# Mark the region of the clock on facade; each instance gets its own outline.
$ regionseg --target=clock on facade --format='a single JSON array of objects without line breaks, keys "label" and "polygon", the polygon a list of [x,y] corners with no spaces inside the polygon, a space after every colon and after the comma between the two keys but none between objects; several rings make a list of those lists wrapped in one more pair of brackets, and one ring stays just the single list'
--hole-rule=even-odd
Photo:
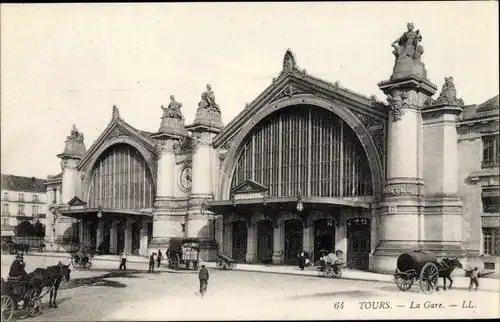
[{"label": "clock on facade", "polygon": [[192,179],[192,171],[191,167],[187,167],[182,170],[180,180],[182,187],[187,190],[188,189],[191,187]]}]

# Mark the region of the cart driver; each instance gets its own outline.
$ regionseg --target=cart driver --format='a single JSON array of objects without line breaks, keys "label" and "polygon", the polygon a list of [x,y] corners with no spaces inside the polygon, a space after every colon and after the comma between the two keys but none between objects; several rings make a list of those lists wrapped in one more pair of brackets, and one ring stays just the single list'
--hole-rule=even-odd
[{"label": "cart driver", "polygon": [[28,275],[25,269],[25,265],[22,254],[17,254],[17,255],[14,261],[11,265],[9,273],[9,277],[12,278],[19,278],[24,279]]}]

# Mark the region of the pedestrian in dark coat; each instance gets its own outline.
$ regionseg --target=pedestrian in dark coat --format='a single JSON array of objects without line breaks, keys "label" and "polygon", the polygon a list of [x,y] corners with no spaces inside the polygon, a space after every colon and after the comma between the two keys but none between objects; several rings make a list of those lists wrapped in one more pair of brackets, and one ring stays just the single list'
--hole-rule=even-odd
[{"label": "pedestrian in dark coat", "polygon": [[160,265],[162,258],[162,254],[161,250],[158,250],[157,261],[157,266],[159,269]]},{"label": "pedestrian in dark coat", "polygon": [[21,277],[25,277],[28,275],[25,269],[25,264],[23,260],[23,256],[22,254],[18,254],[15,259],[13,263],[11,264],[9,272],[9,277],[14,277],[12,278]]},{"label": "pedestrian in dark coat", "polygon": [[154,272],[155,262],[155,257],[156,253],[153,252],[150,257],[149,260],[149,267],[148,272],[152,273]]},{"label": "pedestrian in dark coat", "polygon": [[208,285],[209,275],[208,271],[205,266],[206,265],[202,265],[199,273],[200,291],[201,296],[203,297],[206,292]]}]

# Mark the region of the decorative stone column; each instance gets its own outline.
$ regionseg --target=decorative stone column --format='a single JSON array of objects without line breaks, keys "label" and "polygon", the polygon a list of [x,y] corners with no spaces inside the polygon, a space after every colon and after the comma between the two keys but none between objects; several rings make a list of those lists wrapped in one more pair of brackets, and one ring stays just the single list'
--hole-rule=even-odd
[{"label": "decorative stone column", "polygon": [[458,136],[456,128],[458,115],[463,111],[463,101],[457,98],[455,86],[452,77],[447,77],[437,100],[429,99],[422,109],[424,142],[424,176],[426,192],[423,230],[425,234],[423,239],[426,248],[434,252],[439,256],[465,256],[465,250],[462,244],[462,200],[458,196]]},{"label": "decorative stone column", "polygon": [[192,160],[192,176],[191,193],[189,201],[189,216],[187,224],[187,230],[188,236],[197,237],[201,238],[201,251],[208,254],[204,260],[216,257],[217,244],[213,232],[210,221],[211,213],[202,206],[213,200],[216,187],[216,176],[220,162],[216,154],[212,144],[213,137],[223,129],[223,124],[221,120],[221,110],[215,100],[215,96],[210,85],[207,85],[207,90],[201,95],[202,99],[199,103],[195,119],[192,125],[185,128],[192,133],[192,138],[194,146]]},{"label": "decorative stone column", "polygon": [[77,196],[81,198],[78,194],[79,189],[80,191],[81,180],[77,166],[78,163],[85,154],[86,150],[84,143],[84,138],[83,133],[79,132],[73,124],[71,135],[67,137],[63,153],[56,155],[61,159],[62,177],[62,198],[61,203],[66,204],[74,197]]},{"label": "decorative stone column", "polygon": [[[413,25],[408,23],[408,31],[398,40],[393,43],[396,60],[391,79],[378,84],[379,88],[386,94],[389,107],[387,173],[387,178],[384,190],[384,197],[379,210],[379,238],[380,242],[372,258],[374,270],[386,272],[393,272],[396,265],[397,256],[408,251],[421,248],[424,228],[422,224],[422,218],[424,202],[423,158],[423,142],[421,109],[424,104],[437,90],[436,86],[428,80],[425,66],[420,59],[424,48],[418,43],[422,39],[419,32],[413,31]],[[410,37],[414,41],[404,41]]]},{"label": "decorative stone column", "polygon": [[151,250],[146,253],[150,253],[154,250],[160,249],[168,247],[170,238],[177,237],[183,237],[182,224],[185,219],[186,211],[181,209],[182,206],[186,207],[187,203],[183,200],[178,200],[175,198],[176,192],[176,185],[178,181],[179,174],[177,173],[176,158],[176,150],[187,136],[184,123],[185,121],[181,111],[182,103],[177,102],[172,94],[170,97],[171,101],[167,108],[160,106],[163,112],[160,127],[157,133],[151,137],[156,141],[156,147],[158,159],[157,163],[158,167],[157,172],[157,189],[153,213],[153,238],[147,247]]},{"label": "decorative stone column", "polygon": [[124,234],[124,251],[129,254],[132,252],[132,224],[129,220],[125,221]]},{"label": "decorative stone column", "polygon": [[273,246],[273,259],[272,257],[273,264],[283,264],[284,260],[284,222],[282,221],[278,221],[276,226],[274,227]]},{"label": "decorative stone column", "polygon": [[245,258],[245,262],[247,263],[251,263],[255,262],[256,258],[257,242],[257,226],[255,225],[249,225],[249,226],[247,230],[247,252]]}]

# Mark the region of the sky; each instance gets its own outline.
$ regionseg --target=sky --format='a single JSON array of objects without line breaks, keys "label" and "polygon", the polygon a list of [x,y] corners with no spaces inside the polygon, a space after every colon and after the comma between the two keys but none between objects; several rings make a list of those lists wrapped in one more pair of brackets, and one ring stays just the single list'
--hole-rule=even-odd
[{"label": "sky", "polygon": [[87,150],[111,121],[112,105],[117,105],[124,120],[138,129],[154,132],[159,128],[162,112],[160,106],[169,104],[171,93],[183,104],[182,111],[188,125],[193,121],[201,94],[210,83],[222,112],[222,120],[226,124],[267,87],[280,72],[285,51],[289,48],[295,53],[298,65],[310,74],[332,82],[339,81],[342,86],[368,96],[373,94],[382,100],[386,100],[376,84],[390,77],[394,63],[391,45],[406,29],[406,23],[411,20],[422,33],[424,52],[422,59],[426,66],[429,78],[440,90],[445,77],[453,76],[458,94],[468,104],[479,104],[499,93],[498,2],[411,2],[225,3],[111,4],[1,4],[1,88],[1,172],[43,178],[60,172],[60,160],[55,156],[63,151],[65,141],[74,123],[85,136]]}]

